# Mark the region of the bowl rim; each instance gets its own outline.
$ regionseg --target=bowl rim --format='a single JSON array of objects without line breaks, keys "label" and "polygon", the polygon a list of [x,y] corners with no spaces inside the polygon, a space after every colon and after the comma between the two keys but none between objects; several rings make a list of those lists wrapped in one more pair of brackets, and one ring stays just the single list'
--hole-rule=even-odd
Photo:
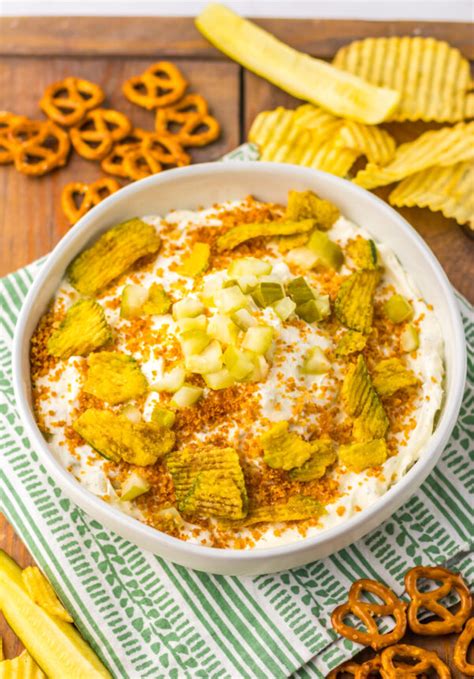
[{"label": "bowl rim", "polygon": [[[16,405],[34,450],[40,454],[42,463],[67,495],[83,507],[91,516],[107,524],[120,524],[150,543],[162,544],[184,556],[206,558],[218,563],[250,562],[272,557],[294,555],[337,540],[347,533],[355,533],[365,523],[369,525],[376,514],[381,512],[399,496],[408,497],[416,491],[439,459],[455,424],[461,405],[466,375],[466,344],[460,312],[451,284],[437,259],[420,235],[399,213],[377,196],[346,180],[324,172],[289,164],[255,161],[224,162],[209,162],[172,170],[140,180],[124,187],[104,200],[80,219],[57,244],[49,254],[32,284],[23,303],[14,332],[12,366]],[[344,191],[352,191],[356,198],[362,195],[377,206],[382,217],[385,214],[398,223],[405,238],[422,251],[436,278],[441,292],[449,301],[450,320],[455,341],[451,351],[455,351],[452,370],[453,394],[450,399],[444,399],[440,421],[426,444],[433,452],[428,455],[427,449],[396,484],[392,486],[371,505],[348,519],[313,536],[276,546],[239,550],[230,547],[220,548],[209,547],[175,538],[154,528],[127,514],[95,495],[84,486],[55,458],[37,426],[28,397],[31,379],[24,379],[24,346],[31,338],[25,333],[29,317],[37,296],[55,264],[78,238],[80,233],[92,222],[106,214],[111,205],[121,201],[149,186],[166,184],[182,177],[239,171],[244,173],[256,171],[289,173],[288,179],[313,180],[318,177]]]}]

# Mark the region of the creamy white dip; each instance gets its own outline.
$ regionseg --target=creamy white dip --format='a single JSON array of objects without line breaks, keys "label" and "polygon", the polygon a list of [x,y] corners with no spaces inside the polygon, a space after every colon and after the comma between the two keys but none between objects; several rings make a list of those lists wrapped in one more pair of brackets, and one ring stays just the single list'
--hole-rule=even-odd
[{"label": "creamy white dip", "polygon": [[[414,419],[414,427],[401,443],[397,454],[388,458],[379,474],[330,471],[339,484],[340,494],[337,500],[326,506],[327,512],[318,523],[307,530],[307,538],[345,521],[356,513],[370,506],[404,475],[422,454],[432,433],[436,414],[441,406],[443,394],[443,348],[440,329],[434,312],[421,297],[410,276],[404,271],[396,257],[384,244],[376,242],[383,270],[382,288],[390,285],[412,303],[418,323],[420,346],[415,353],[405,355],[407,364],[421,381],[415,409],[409,416]],[[57,367],[37,379],[36,386],[49,388],[53,395],[39,403],[40,415],[49,433],[48,442],[55,456],[91,493],[108,497],[109,502],[137,518],[142,518],[134,503],[121,502],[104,469],[106,461],[85,444],[72,455],[65,440],[65,427],[71,426],[83,380],[80,365],[87,359],[72,356],[58,378]],[[290,391],[281,392],[281,373],[299,383],[303,380],[312,400],[324,406],[337,398],[341,375],[337,365],[324,375],[302,376],[299,368],[309,347],[320,346],[323,350],[330,346],[332,340],[315,324],[309,326],[303,338],[296,327],[284,324],[271,307],[264,309],[265,323],[275,328],[278,341],[273,363],[265,381],[255,384],[255,395],[260,404],[262,416],[273,421],[289,420],[297,394]],[[159,282],[168,290],[178,281],[190,291],[193,286],[193,279],[183,277],[170,269],[175,258],[159,254],[152,269],[132,274],[118,286],[114,287],[111,295],[100,298],[108,323],[118,332],[127,321],[121,318],[119,309],[107,307],[107,301],[119,297],[125,284],[132,282],[146,287]],[[163,218],[148,216],[143,219],[159,228],[163,222],[175,224],[182,240],[187,228],[221,225],[212,208],[195,211],[175,211]],[[255,548],[279,545],[303,539],[296,527],[276,532],[273,525],[256,541]],[[330,237],[342,246],[355,236],[372,237],[364,230],[341,216],[329,232]],[[163,375],[163,362],[159,357],[144,360],[139,350],[131,351],[119,343],[118,348],[140,361],[142,370],[151,385]],[[264,258],[274,265],[272,276],[284,283],[294,277],[276,249],[274,254]],[[78,294],[64,278],[59,287],[53,304],[67,308],[78,298]],[[160,395],[150,391],[142,415],[146,421]],[[171,315],[153,317],[154,329],[167,324],[173,333],[174,323]],[[238,446],[243,434],[236,428],[227,433],[230,445]],[[196,542],[206,538],[205,531],[197,538],[190,526],[188,540]],[[196,439],[204,441],[214,430],[196,432]],[[251,425],[253,435],[263,429],[259,418]],[[308,432],[305,425],[295,429],[303,436]],[[214,272],[204,278],[224,276],[225,272]],[[224,205],[229,209],[245,204],[235,202]],[[340,274],[350,274],[350,269],[343,265]]]}]

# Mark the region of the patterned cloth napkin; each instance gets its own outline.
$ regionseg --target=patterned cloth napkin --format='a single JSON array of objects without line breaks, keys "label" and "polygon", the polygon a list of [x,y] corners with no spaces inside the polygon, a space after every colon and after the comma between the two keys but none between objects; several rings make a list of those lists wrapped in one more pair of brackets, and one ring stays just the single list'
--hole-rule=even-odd
[{"label": "patterned cloth napkin", "polygon": [[[208,575],[171,564],[139,548],[109,530],[75,506],[49,476],[31,446],[15,408],[11,370],[11,344],[16,320],[28,289],[42,262],[37,262],[0,280],[0,435],[2,454],[0,472],[0,507],[56,589],[82,633],[117,679],[204,677],[254,678],[320,677],[359,650],[358,646],[335,635],[328,618],[335,605],[343,601],[353,580],[364,576],[383,580],[399,594],[403,593],[403,573],[414,564],[446,564],[462,572],[467,579],[474,581],[474,568],[470,551],[472,538],[470,492],[473,482],[468,466],[474,438],[474,310],[458,295],[468,344],[469,374],[460,417],[439,464],[417,493],[385,523],[360,541],[326,559],[278,574],[253,577],[229,577]],[[255,150],[246,146],[235,151],[234,159],[255,157]]]}]

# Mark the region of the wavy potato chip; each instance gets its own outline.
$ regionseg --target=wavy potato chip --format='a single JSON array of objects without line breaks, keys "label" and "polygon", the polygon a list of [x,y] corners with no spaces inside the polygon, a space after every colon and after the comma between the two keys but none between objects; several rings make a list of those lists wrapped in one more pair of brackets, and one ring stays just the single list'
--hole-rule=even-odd
[{"label": "wavy potato chip", "polygon": [[361,472],[368,468],[382,465],[386,460],[388,456],[388,452],[387,445],[384,439],[377,439],[363,443],[358,443],[347,445],[341,445],[338,451],[338,457],[340,462],[346,467],[357,472]]},{"label": "wavy potato chip", "polygon": [[267,465],[273,468],[278,469],[290,470],[296,467],[301,467],[311,456],[313,452],[311,443],[306,441],[296,433],[288,431],[288,422],[282,421],[275,424],[266,432],[261,437],[261,443],[263,448],[264,454],[263,458]]},{"label": "wavy potato chip", "polygon": [[403,364],[401,360],[397,358],[389,358],[381,361],[376,364],[372,372],[372,383],[379,396],[383,398],[390,396],[400,389],[416,385],[420,382],[415,374]]},{"label": "wavy potato chip", "polygon": [[119,352],[100,352],[91,354],[88,358],[88,371],[86,380],[83,388],[86,393],[90,393],[96,397],[113,405],[136,398],[147,392],[148,383],[137,362],[133,357]]},{"label": "wavy potato chip", "polygon": [[389,425],[388,419],[383,406],[374,388],[363,356],[359,354],[356,363],[350,366],[344,378],[341,390],[341,396],[344,408],[348,414],[354,418],[353,429],[353,435],[356,441],[369,441],[375,438],[380,438],[384,437]]},{"label": "wavy potato chip", "polygon": [[112,336],[111,329],[106,320],[103,308],[100,304],[90,299],[84,298],[79,300],[69,307],[64,318],[57,329],[53,332],[48,340],[47,347],[49,354],[59,358],[66,359],[74,355],[83,356],[102,346],[110,340]]},{"label": "wavy potato chip", "polygon": [[310,442],[312,450],[310,458],[300,467],[292,469],[288,474],[291,479],[304,482],[322,478],[326,472],[327,468],[336,461],[336,454],[333,442],[328,439],[321,439]]},{"label": "wavy potato chip", "polygon": [[25,649],[21,654],[11,659],[7,659],[0,661],[0,679],[47,679],[46,675],[37,664],[29,653]]},{"label": "wavy potato chip", "polygon": [[354,150],[365,156],[369,162],[381,165],[385,165],[393,158],[396,148],[396,144],[395,140],[387,131],[375,126],[370,126],[352,121],[348,121],[339,129],[335,142],[335,146]]},{"label": "wavy potato chip", "polygon": [[361,351],[365,348],[367,341],[367,336],[357,331],[349,330],[342,336],[337,345],[335,351],[336,356],[341,357],[347,356]]},{"label": "wavy potato chip", "polygon": [[305,104],[298,107],[294,112],[294,116],[293,121],[295,125],[315,132],[315,138],[321,137],[327,139],[331,136],[337,133],[345,121],[341,118],[336,116],[321,108],[310,104]]},{"label": "wavy potato chip", "polygon": [[341,48],[334,57],[333,64],[378,86],[390,87],[401,93],[399,104],[387,119],[400,121],[415,120],[446,122],[454,122],[474,116],[474,93],[467,93],[472,87],[469,62],[458,49],[451,47],[448,43],[431,38],[415,37],[390,37],[388,38],[371,38],[353,42]]},{"label": "wavy potato chip", "polygon": [[219,251],[233,249],[244,242],[253,238],[260,237],[286,236],[308,232],[315,228],[315,221],[311,218],[298,221],[290,221],[254,223],[243,224],[232,228],[226,233],[218,238],[217,243],[217,247]]},{"label": "wavy potato chip", "polygon": [[376,288],[380,279],[380,275],[378,271],[373,269],[368,270],[364,269],[355,272],[343,281],[338,291],[334,305],[335,314],[340,322],[348,328],[366,334],[370,332],[372,326],[373,314],[373,299]]},{"label": "wavy potato chip", "polygon": [[321,230],[327,230],[331,228],[340,216],[340,211],[335,205],[328,201],[320,198],[313,192],[309,190],[300,192],[293,190],[289,190],[286,212],[286,218],[291,221],[297,221],[307,219],[314,219],[316,223],[316,227]]},{"label": "wavy potato chip", "polygon": [[449,166],[460,162],[474,160],[474,121],[469,123],[459,123],[452,127],[444,127],[438,130],[426,132],[413,141],[401,145],[397,148],[394,156],[388,165],[383,167],[370,163],[362,170],[358,172],[353,181],[364,188],[369,189],[389,184],[434,166]]},{"label": "wavy potato chip", "polygon": [[73,429],[93,448],[103,456],[115,462],[122,460],[140,466],[146,466],[154,464],[157,460],[173,448],[175,440],[175,434],[170,430],[154,422],[131,422],[126,416],[118,415],[111,411],[91,408],[83,412],[73,424]]},{"label": "wavy potato chip", "polygon": [[180,511],[184,514],[198,515],[205,517],[214,517],[224,519],[242,519],[246,514],[246,508],[241,490],[230,473],[223,472],[219,470],[209,470],[199,472],[187,494],[180,504]]},{"label": "wavy potato chip", "polygon": [[389,203],[397,207],[427,207],[433,211],[440,211],[446,218],[453,218],[460,224],[466,224],[474,231],[474,162],[466,162],[444,167],[433,167],[410,176],[402,181],[389,195]]},{"label": "wavy potato chip", "polygon": [[321,503],[310,496],[300,495],[295,495],[286,502],[277,504],[258,507],[250,509],[246,517],[243,521],[237,524],[241,526],[248,526],[258,524],[258,523],[296,521],[318,517],[325,513],[325,509]]},{"label": "wavy potato chip", "polygon": [[37,567],[31,566],[22,570],[21,575],[29,596],[34,602],[49,613],[67,622],[73,622],[72,618],[59,600],[53,588],[49,582]]}]

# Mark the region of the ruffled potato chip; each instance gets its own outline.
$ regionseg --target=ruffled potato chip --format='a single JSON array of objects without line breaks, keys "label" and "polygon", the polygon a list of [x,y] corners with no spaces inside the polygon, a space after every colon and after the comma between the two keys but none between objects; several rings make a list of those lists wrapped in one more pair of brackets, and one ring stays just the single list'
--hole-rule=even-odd
[{"label": "ruffled potato chip", "polygon": [[327,230],[331,228],[340,216],[340,211],[335,205],[328,201],[320,198],[313,192],[309,190],[300,192],[299,191],[289,190],[286,212],[286,218],[290,221],[298,221],[308,219],[314,219],[316,223],[315,226],[321,230]]},{"label": "ruffled potato chip", "polygon": [[361,351],[365,348],[367,341],[367,336],[357,331],[349,330],[342,336],[337,345],[335,351],[336,356],[341,357],[347,356]]},{"label": "ruffled potato chip", "polygon": [[154,422],[131,422],[125,415],[117,415],[110,411],[91,408],[82,413],[73,424],[74,430],[93,448],[103,456],[115,462],[122,460],[140,466],[146,466],[151,465],[173,448],[175,440],[175,434],[169,429]]},{"label": "ruffled potato chip", "polygon": [[400,121],[415,120],[446,122],[453,122],[474,116],[474,93],[468,93],[472,88],[470,73],[470,65],[458,49],[451,47],[448,43],[431,38],[415,37],[390,37],[388,38],[371,38],[353,42],[341,48],[334,57],[333,64],[378,86],[390,87],[401,93],[399,104],[387,119]]},{"label": "ruffled potato chip", "polygon": [[379,396],[383,398],[390,396],[400,389],[416,385],[420,382],[415,374],[405,366],[401,360],[397,358],[390,358],[383,360],[376,364],[372,372],[372,383]]},{"label": "ruffled potato chip", "polygon": [[359,473],[368,468],[381,465],[386,461],[388,454],[387,444],[384,439],[377,439],[367,442],[340,446],[338,453],[339,460],[343,465],[349,469]]},{"label": "ruffled potato chip", "polygon": [[22,570],[21,576],[24,584],[31,599],[42,608],[52,615],[57,617],[66,622],[73,622],[72,618],[68,612],[60,602],[52,586],[36,566],[31,566]]},{"label": "ruffled potato chip", "polygon": [[0,661],[0,675],[1,679],[47,679],[47,677],[28,652],[25,649],[22,653],[14,658]]},{"label": "ruffled potato chip", "polygon": [[223,472],[219,470],[207,470],[198,473],[190,489],[180,505],[180,511],[184,514],[195,515],[205,517],[214,517],[224,519],[241,519],[247,514],[241,490],[230,473]]},{"label": "ruffled potato chip", "polygon": [[353,436],[357,442],[369,441],[376,438],[383,438],[389,426],[389,422],[383,406],[374,388],[363,357],[360,353],[356,363],[350,366],[344,378],[341,390],[341,397],[345,411],[354,418],[353,427]]},{"label": "ruffled potato chip", "polygon": [[313,452],[311,443],[304,440],[296,432],[289,432],[288,427],[288,422],[282,421],[275,424],[266,432],[261,437],[261,442],[264,452],[264,460],[268,466],[277,469],[289,470],[297,467],[301,467],[311,456]]},{"label": "ruffled potato chip", "polygon": [[226,233],[218,238],[217,243],[217,247],[219,251],[230,250],[235,248],[244,242],[253,238],[260,237],[286,236],[308,232],[315,228],[315,221],[311,218],[298,221],[291,221],[254,223],[243,224],[232,228]]},{"label": "ruffled potato chip", "polygon": [[362,170],[357,173],[354,182],[364,188],[369,189],[395,182],[434,166],[450,166],[460,162],[474,160],[474,121],[469,123],[459,123],[453,127],[444,127],[438,130],[426,132],[413,141],[400,145],[390,163],[382,167],[371,162]]},{"label": "ruffled potato chip", "polygon": [[310,442],[312,449],[311,457],[300,467],[292,469],[289,473],[291,479],[304,482],[322,478],[326,472],[327,468],[336,461],[336,454],[333,442],[327,438],[314,441]]},{"label": "ruffled potato chip", "polygon": [[389,203],[397,207],[427,207],[433,211],[440,211],[447,218],[453,218],[460,224],[466,224],[474,231],[474,162],[465,162],[445,167],[433,167],[414,174],[402,181],[389,195]]},{"label": "ruffled potato chip", "polygon": [[66,359],[74,355],[83,356],[102,346],[110,340],[112,336],[111,329],[106,320],[102,306],[93,300],[84,298],[77,301],[68,309],[65,317],[58,327],[51,335],[47,344],[48,353],[59,358]]},{"label": "ruffled potato chip", "polygon": [[291,521],[299,521],[318,517],[324,514],[325,510],[323,506],[320,502],[309,496],[301,495],[295,495],[286,502],[277,504],[258,507],[250,509],[245,519],[237,525],[244,526],[249,526],[261,523],[271,523]]},{"label": "ruffled potato chip", "polygon": [[335,313],[339,321],[348,328],[366,334],[370,332],[372,326],[373,314],[373,299],[376,288],[380,278],[380,273],[376,270],[367,270],[363,269],[355,272],[345,279],[338,291],[334,306]]},{"label": "ruffled potato chip", "polygon": [[388,163],[394,155],[396,146],[395,140],[387,131],[375,126],[370,126],[352,121],[348,121],[340,128],[335,141],[335,146],[354,150],[365,156],[369,162],[384,165]]},{"label": "ruffled potato chip", "polygon": [[100,352],[91,354],[88,358],[88,371],[86,380],[83,388],[86,393],[90,393],[96,397],[113,405],[136,398],[146,393],[149,385],[137,362],[133,357],[119,352]]},{"label": "ruffled potato chip", "polygon": [[376,269],[378,264],[378,256],[377,249],[373,240],[358,236],[354,239],[349,241],[345,249],[346,253],[354,262],[358,268],[365,269]]}]

